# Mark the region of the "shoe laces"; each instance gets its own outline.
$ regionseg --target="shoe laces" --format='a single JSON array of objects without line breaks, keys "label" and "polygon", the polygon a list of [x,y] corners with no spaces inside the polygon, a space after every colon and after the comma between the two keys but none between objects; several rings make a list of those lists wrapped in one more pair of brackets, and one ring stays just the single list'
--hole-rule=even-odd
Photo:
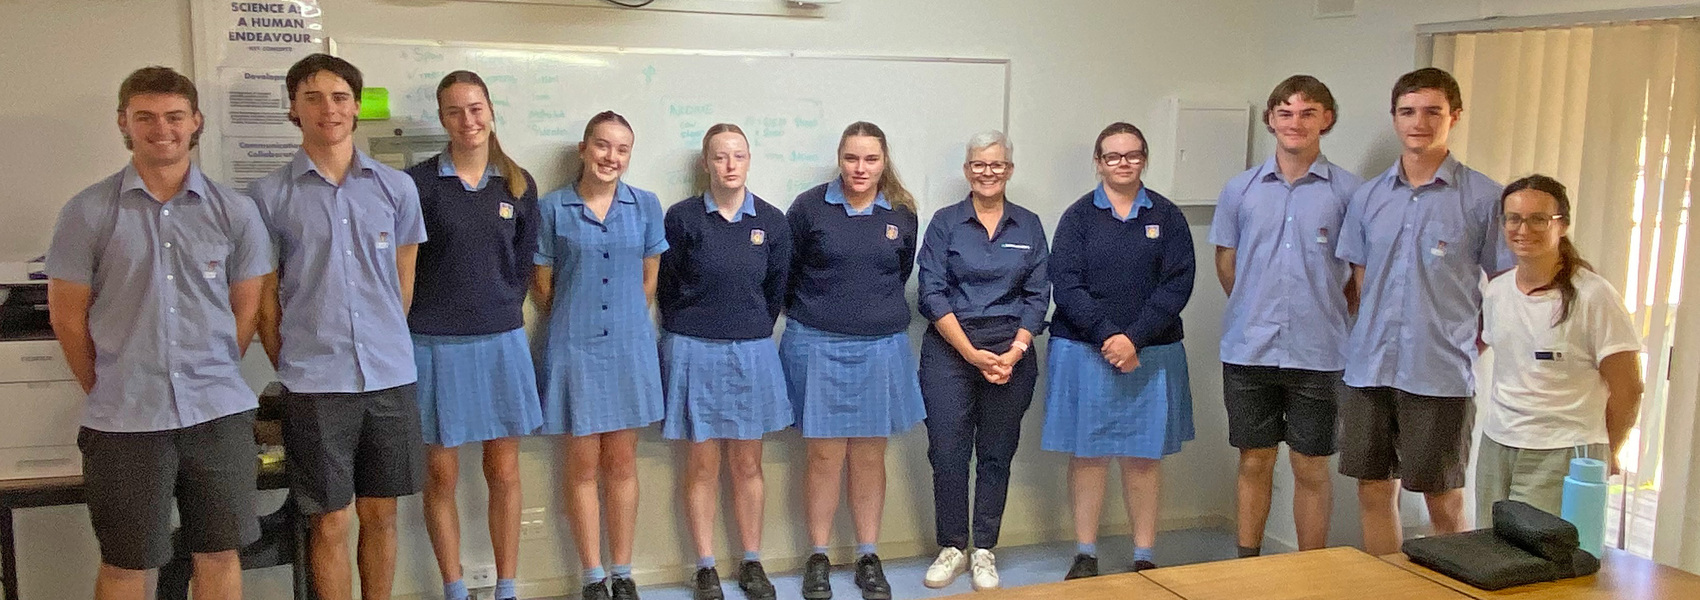
[{"label": "shoe laces", "polygon": [[976,575],[996,575],[995,556],[988,550],[977,550],[971,557],[971,567]]},{"label": "shoe laces", "polygon": [[959,549],[952,547],[945,547],[932,564],[933,567],[944,568],[949,568],[952,564],[960,562],[963,557],[963,553]]}]

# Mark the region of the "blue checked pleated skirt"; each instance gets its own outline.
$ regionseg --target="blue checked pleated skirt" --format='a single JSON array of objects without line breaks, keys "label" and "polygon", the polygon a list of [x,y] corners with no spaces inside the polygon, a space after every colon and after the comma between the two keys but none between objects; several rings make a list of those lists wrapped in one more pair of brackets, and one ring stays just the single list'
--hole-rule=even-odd
[{"label": "blue checked pleated skirt", "polygon": [[1132,457],[1158,459],[1181,450],[1183,442],[1195,439],[1186,352],[1181,342],[1141,349],[1138,354],[1141,365],[1131,373],[1121,374],[1101,357],[1098,346],[1052,336],[1048,345],[1046,415],[1042,436],[1042,449],[1069,453],[1079,457]]},{"label": "blue checked pleated skirt", "polygon": [[644,427],[661,420],[664,412],[657,341],[652,328],[646,328],[590,338],[547,337],[538,368],[538,380],[544,420],[539,433],[583,436]]},{"label": "blue checked pleated skirt", "polygon": [[906,331],[884,336],[855,336],[828,332],[788,320],[781,339],[780,354],[797,425],[805,438],[886,437],[906,431],[925,418],[925,410],[919,387],[917,362]]},{"label": "blue checked pleated skirt", "polygon": [[424,442],[446,447],[530,434],[536,431],[543,420],[527,337],[523,328],[506,332],[483,335],[448,336],[412,335],[418,379],[416,388]]},{"label": "blue checked pleated skirt", "polygon": [[715,340],[662,332],[660,345],[661,367],[666,406],[662,432],[666,439],[686,439],[696,442],[715,439],[757,440],[767,433],[792,425],[794,417],[776,344],[771,337],[748,340]]}]

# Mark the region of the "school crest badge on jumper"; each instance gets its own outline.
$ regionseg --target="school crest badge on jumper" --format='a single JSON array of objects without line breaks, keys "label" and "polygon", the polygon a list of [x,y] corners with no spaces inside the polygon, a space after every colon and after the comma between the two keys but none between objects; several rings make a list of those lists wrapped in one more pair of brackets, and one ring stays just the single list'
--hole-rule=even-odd
[{"label": "school crest badge on jumper", "polygon": [[216,279],[221,261],[208,261],[202,273],[203,279]]},{"label": "school crest badge on jumper", "polygon": [[1158,239],[1160,236],[1160,225],[1155,224],[1145,225],[1145,236],[1149,239]]},{"label": "school crest badge on jumper", "polygon": [[387,232],[381,232],[378,236],[376,246],[379,249],[388,249],[390,246],[390,234]]},{"label": "school crest badge on jumper", "polygon": [[498,214],[500,218],[510,220],[514,218],[514,207],[511,203],[501,202],[498,208]]},{"label": "school crest badge on jumper", "polygon": [[899,231],[897,226],[893,224],[886,224],[885,237],[889,240],[896,240],[898,237]]},{"label": "school crest badge on jumper", "polygon": [[759,246],[764,244],[765,240],[765,232],[761,229],[752,229],[750,233],[750,243],[754,246]]}]

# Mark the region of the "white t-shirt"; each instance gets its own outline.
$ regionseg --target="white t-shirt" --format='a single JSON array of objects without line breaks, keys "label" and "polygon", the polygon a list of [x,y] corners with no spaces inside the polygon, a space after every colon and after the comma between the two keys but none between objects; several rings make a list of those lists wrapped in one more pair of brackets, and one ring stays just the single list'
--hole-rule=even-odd
[{"label": "white t-shirt", "polygon": [[1505,446],[1527,449],[1553,449],[1609,442],[1604,415],[1609,391],[1599,369],[1600,361],[1616,353],[1641,350],[1640,338],[1618,292],[1602,276],[1581,268],[1572,277],[1578,291],[1568,320],[1554,327],[1561,305],[1561,294],[1555,289],[1527,296],[1516,287],[1516,268],[1488,282],[1483,301],[1484,341],[1494,349],[1492,383],[1483,434]]}]

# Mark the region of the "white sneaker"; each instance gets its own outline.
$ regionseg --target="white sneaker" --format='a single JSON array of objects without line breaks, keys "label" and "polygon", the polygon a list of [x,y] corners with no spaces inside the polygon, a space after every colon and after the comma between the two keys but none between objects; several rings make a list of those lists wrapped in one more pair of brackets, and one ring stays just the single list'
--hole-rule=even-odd
[{"label": "white sneaker", "polygon": [[995,555],[988,549],[983,548],[974,550],[971,557],[971,578],[972,586],[975,591],[994,590],[1000,588],[1000,580],[995,564]]},{"label": "white sneaker", "polygon": [[953,547],[945,547],[927,570],[924,579],[924,585],[929,588],[936,589],[948,586],[960,575],[966,571],[968,559],[961,550]]}]

